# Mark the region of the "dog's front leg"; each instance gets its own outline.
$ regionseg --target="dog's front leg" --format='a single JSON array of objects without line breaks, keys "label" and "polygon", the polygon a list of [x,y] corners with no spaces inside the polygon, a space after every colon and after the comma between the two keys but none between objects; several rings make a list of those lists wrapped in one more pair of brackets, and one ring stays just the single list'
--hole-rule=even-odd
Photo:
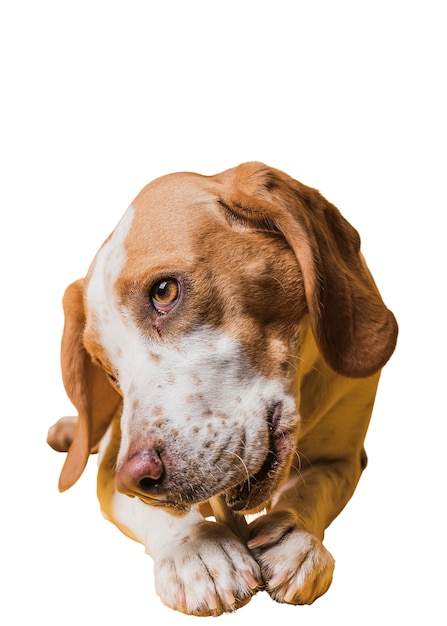
[{"label": "dog's front leg", "polygon": [[128,535],[142,543],[154,560],[156,592],[167,606],[187,614],[202,615],[216,615],[233,610],[246,603],[261,585],[262,580],[259,567],[245,546],[224,525],[204,519],[196,505],[185,515],[175,516],[165,510],[145,504],[137,499],[114,493],[111,520]]},{"label": "dog's front leg", "polygon": [[310,604],[317,598],[326,592],[331,583],[334,567],[334,559],[322,543],[325,529],[341,510],[352,495],[360,473],[358,460],[344,460],[323,465],[316,465],[291,475],[273,502],[266,515],[257,518],[250,526],[250,538],[248,545],[260,565],[268,592],[276,601],[294,604]]}]

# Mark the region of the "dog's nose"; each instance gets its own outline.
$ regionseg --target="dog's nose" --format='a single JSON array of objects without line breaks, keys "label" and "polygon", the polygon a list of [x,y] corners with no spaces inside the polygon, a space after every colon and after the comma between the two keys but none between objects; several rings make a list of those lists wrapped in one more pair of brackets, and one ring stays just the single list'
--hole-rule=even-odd
[{"label": "dog's nose", "polygon": [[162,460],[159,453],[156,449],[144,449],[137,452],[126,461],[117,472],[115,480],[117,490],[122,493],[133,496],[140,495],[155,496],[159,493],[165,470]]}]

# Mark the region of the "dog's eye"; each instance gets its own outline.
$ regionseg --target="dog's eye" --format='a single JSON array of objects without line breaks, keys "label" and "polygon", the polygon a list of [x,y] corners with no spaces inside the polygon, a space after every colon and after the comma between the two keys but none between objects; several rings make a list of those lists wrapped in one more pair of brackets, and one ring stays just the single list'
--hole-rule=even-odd
[{"label": "dog's eye", "polygon": [[159,313],[164,314],[168,313],[176,304],[180,295],[180,285],[176,279],[168,278],[159,281],[153,286],[150,292],[152,303],[155,308]]},{"label": "dog's eye", "polygon": [[94,357],[93,358],[93,363],[102,369],[108,378],[112,383],[113,384],[117,386],[119,385],[117,377],[113,374],[111,372],[109,368],[105,367],[103,363],[98,358]]},{"label": "dog's eye", "polygon": [[114,375],[107,371],[105,371],[106,374],[110,381],[115,384],[118,384],[118,380],[117,379]]}]

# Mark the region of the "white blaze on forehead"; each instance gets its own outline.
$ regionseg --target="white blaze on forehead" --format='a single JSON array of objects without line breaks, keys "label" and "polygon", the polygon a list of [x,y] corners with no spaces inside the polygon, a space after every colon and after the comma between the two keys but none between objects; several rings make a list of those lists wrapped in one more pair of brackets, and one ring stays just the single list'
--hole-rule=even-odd
[{"label": "white blaze on forehead", "polygon": [[131,205],[125,213],[110,237],[103,245],[97,254],[92,266],[91,272],[86,292],[87,301],[89,305],[95,312],[102,313],[105,307],[109,308],[112,303],[111,299],[114,294],[113,286],[121,271],[126,261],[126,255],[124,243],[134,217],[134,210]]},{"label": "white blaze on forehead", "polygon": [[124,243],[134,217],[134,209],[131,205],[126,212],[110,237],[103,245],[97,254],[91,268],[86,290],[87,310],[87,326],[93,326],[100,342],[113,364],[115,359],[117,350],[122,342],[126,340],[126,330],[123,325],[124,320],[120,314],[117,294],[114,287],[127,258]]},{"label": "white blaze on forehead", "polygon": [[87,325],[93,327],[101,345],[118,375],[119,383],[125,399],[127,390],[134,385],[134,379],[138,370],[143,366],[148,364],[148,342],[131,319],[129,313],[119,302],[115,285],[127,260],[127,252],[124,244],[134,218],[135,209],[131,206],[126,212],[109,239],[104,244],[98,253],[92,267],[86,291],[87,306]]}]

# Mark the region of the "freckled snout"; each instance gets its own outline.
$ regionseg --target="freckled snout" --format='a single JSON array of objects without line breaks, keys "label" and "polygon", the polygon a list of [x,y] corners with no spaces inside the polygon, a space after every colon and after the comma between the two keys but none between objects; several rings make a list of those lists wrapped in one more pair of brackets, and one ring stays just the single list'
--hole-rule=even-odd
[{"label": "freckled snout", "polygon": [[165,469],[159,450],[155,446],[147,445],[138,449],[131,450],[127,458],[118,470],[115,479],[117,491],[130,496],[142,496],[155,497],[161,495]]}]

